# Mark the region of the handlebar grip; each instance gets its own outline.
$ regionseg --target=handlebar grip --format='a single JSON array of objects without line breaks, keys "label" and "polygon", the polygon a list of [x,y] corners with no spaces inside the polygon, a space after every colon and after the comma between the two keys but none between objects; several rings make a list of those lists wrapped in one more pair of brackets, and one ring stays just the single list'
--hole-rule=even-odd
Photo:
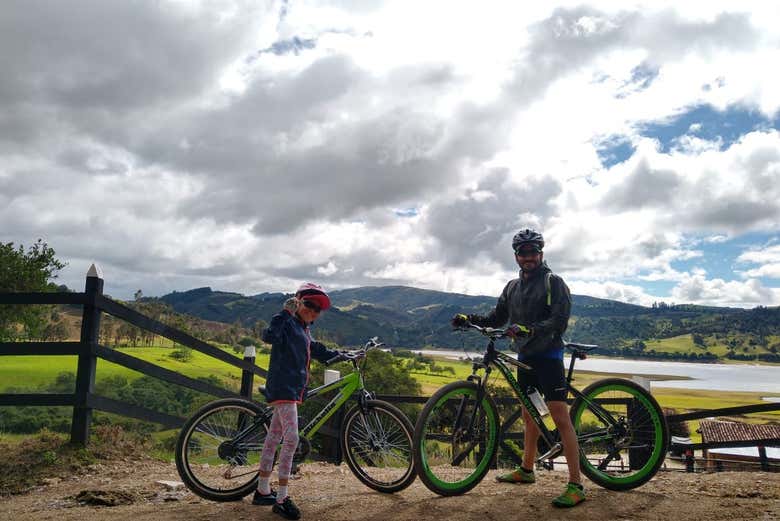
[{"label": "handlebar grip", "polygon": [[325,365],[330,365],[334,363],[339,361],[344,358],[344,354],[341,353],[337,355],[330,359],[325,362]]}]

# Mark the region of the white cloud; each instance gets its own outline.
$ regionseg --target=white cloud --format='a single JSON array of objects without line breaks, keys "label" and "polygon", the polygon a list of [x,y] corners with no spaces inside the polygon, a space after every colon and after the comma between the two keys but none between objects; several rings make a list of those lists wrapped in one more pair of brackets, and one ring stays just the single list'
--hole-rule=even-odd
[{"label": "white cloud", "polygon": [[[582,5],[578,2],[525,4],[428,2],[148,2],[125,4],[95,2],[59,7],[42,2],[5,1],[0,18],[0,45],[4,56],[0,87],[0,240],[31,243],[40,235],[71,263],[62,281],[79,288],[89,263],[99,262],[107,275],[107,291],[126,297],[140,287],[149,295],[204,285],[247,293],[286,288],[319,275],[332,287],[391,283],[493,295],[517,272],[508,244],[515,230],[526,225],[543,229],[548,238],[547,259],[579,292],[641,303],[661,300],[642,289],[648,281],[677,282],[672,298],[712,303],[719,296],[737,305],[780,301],[775,289],[754,284],[757,277],[777,277],[775,260],[742,255],[747,283],[722,280],[680,267],[681,260],[696,267],[702,257],[700,236],[710,246],[748,232],[774,233],[780,224],[780,134],[768,129],[754,131],[729,147],[702,139],[696,123],[668,154],[640,133],[643,123],[668,120],[703,102],[721,108],[739,105],[771,115],[780,107],[780,81],[771,64],[778,62],[777,13],[763,3],[688,5],[675,3]],[[616,136],[637,147],[632,159],[604,169],[598,147]],[[298,52],[262,52],[295,38],[311,41]]]},{"label": "white cloud", "polygon": [[622,284],[611,281],[600,282],[571,280],[568,284],[572,293],[577,294],[582,294],[600,298],[615,300],[645,306],[649,306],[653,303],[668,300],[662,297],[659,297],[648,294],[642,287],[636,285]]},{"label": "white cloud", "polygon": [[741,273],[744,278],[755,278],[762,277],[780,279],[780,245],[772,245],[760,249],[747,251],[738,256],[737,262],[749,264],[759,264],[760,266],[756,268],[752,268]]},{"label": "white cloud", "polygon": [[693,274],[672,290],[672,300],[678,303],[692,302],[699,304],[718,306],[751,307],[759,305],[776,305],[780,299],[780,290],[763,286],[758,280],[754,279],[743,281],[726,281],[722,279],[706,279],[703,274]]}]

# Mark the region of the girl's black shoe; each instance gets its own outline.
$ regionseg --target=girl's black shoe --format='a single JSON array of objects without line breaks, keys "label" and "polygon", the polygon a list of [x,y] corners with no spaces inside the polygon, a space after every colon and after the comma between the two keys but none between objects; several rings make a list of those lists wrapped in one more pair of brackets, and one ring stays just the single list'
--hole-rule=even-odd
[{"label": "girl's black shoe", "polygon": [[275,513],[279,514],[288,519],[296,520],[300,518],[301,514],[299,509],[294,503],[289,496],[284,499],[282,503],[275,502],[272,511]]},{"label": "girl's black shoe", "polygon": [[263,505],[270,506],[276,502],[276,492],[271,488],[271,493],[266,495],[262,494],[256,490],[253,497],[252,502],[253,505]]}]

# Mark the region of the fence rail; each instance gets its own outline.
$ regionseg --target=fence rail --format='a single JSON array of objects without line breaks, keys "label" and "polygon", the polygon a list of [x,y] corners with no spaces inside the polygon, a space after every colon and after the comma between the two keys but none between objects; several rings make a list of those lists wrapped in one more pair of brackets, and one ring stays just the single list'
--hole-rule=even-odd
[{"label": "fence rail", "polygon": [[[93,410],[97,410],[161,424],[171,428],[181,426],[185,419],[106,397],[94,394],[96,362],[99,358],[170,383],[218,397],[240,396],[251,399],[254,375],[265,377],[267,372],[255,364],[254,350],[247,350],[242,360],[186,333],[140,313],[103,295],[103,279],[95,265],[88,271],[84,293],[0,293],[0,305],[82,305],[83,309],[80,340],[76,342],[0,342],[0,356],[26,355],[49,356],[78,355],[75,390],[72,394],[20,393],[0,393],[0,406],[73,406],[70,441],[83,446],[88,442]],[[101,313],[108,314],[238,368],[242,371],[240,392],[236,393],[164,368],[98,344]]]},{"label": "fence rail", "polygon": [[[79,342],[0,342],[0,355],[78,356],[75,393],[69,394],[0,394],[0,406],[72,406],[71,442],[84,446],[88,441],[93,409],[157,423],[170,428],[180,427],[186,419],[94,394],[96,362],[99,358],[170,383],[218,397],[239,396],[252,399],[254,376],[266,377],[266,371],[256,365],[254,351],[249,349],[242,360],[214,346],[130,308],[103,295],[103,278],[93,264],[87,276],[84,293],[0,293],[0,305],[83,305],[81,337]],[[242,371],[240,391],[236,393],[158,366],[154,364],[101,345],[98,343],[101,313],[108,314],[238,368]],[[682,422],[696,419],[780,410],[780,403],[762,404],[697,411],[666,416],[668,422]],[[729,447],[764,446],[780,446],[780,439],[729,442],[686,444],[677,447],[692,456],[694,450]],[[505,420],[501,427],[501,445],[509,456],[519,462],[517,455],[505,442],[509,440],[522,438],[522,432],[508,432],[521,416],[519,408]],[[378,395],[379,399],[398,404],[424,404],[430,397],[402,395]],[[323,434],[337,437],[340,425],[320,429]],[[517,403],[515,398],[498,398],[496,402],[503,405]]]},{"label": "fence rail", "polygon": [[[711,449],[757,447],[758,461],[754,463],[763,471],[773,471],[780,470],[780,464],[770,462],[765,447],[780,447],[780,438],[758,438],[760,439],[715,441],[696,443],[678,442],[670,441],[670,450],[682,454],[686,472],[696,472],[695,451],[707,451]],[[668,422],[679,422],[716,417],[722,417],[764,412],[780,411],[780,403],[765,403],[749,405],[696,411],[666,416]],[[715,463],[715,471],[723,468],[722,462],[718,464],[719,459],[707,456],[707,461]]]}]

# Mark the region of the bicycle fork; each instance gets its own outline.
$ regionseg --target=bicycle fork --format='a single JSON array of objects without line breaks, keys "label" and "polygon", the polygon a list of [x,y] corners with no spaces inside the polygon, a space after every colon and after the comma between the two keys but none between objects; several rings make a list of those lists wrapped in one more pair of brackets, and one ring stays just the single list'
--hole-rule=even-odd
[{"label": "bicycle fork", "polygon": [[468,445],[458,454],[453,456],[451,466],[458,466],[469,456],[471,452],[480,442],[474,431],[477,427],[478,417],[480,409],[479,405],[486,394],[484,389],[478,376],[473,375],[467,379],[470,381],[477,381],[478,388],[474,403],[474,412],[468,416],[468,424],[465,428],[461,426],[464,414],[469,404],[469,400],[467,396],[462,397],[458,406],[453,426],[454,436],[468,442]]}]

